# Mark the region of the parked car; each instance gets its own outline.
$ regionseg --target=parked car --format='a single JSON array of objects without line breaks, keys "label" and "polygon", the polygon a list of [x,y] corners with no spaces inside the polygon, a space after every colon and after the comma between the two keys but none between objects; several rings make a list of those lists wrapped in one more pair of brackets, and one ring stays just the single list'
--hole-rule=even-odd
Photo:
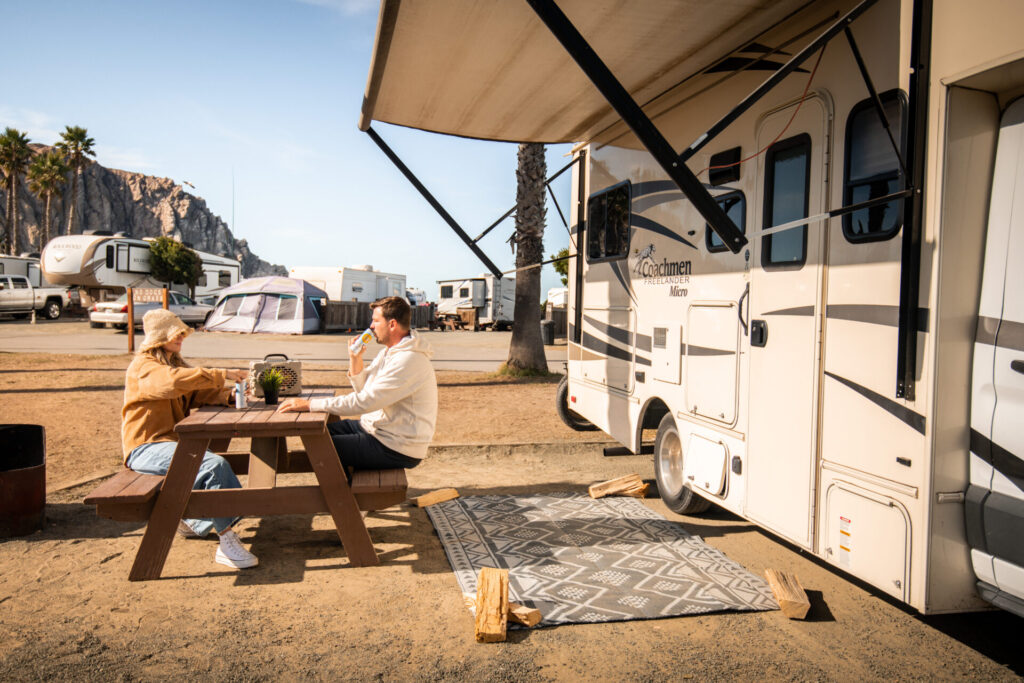
[{"label": "parked car", "polygon": [[20,275],[0,275],[0,313],[22,318],[28,316],[33,310],[50,319],[58,319],[69,302],[68,292],[64,288],[54,287],[34,287],[27,277]]},{"label": "parked car", "polygon": [[[127,294],[113,301],[95,303],[90,312],[90,326],[94,328],[101,328],[110,325],[118,329],[125,329],[127,325]],[[168,309],[179,317],[185,323],[194,326],[202,325],[213,310],[213,306],[196,303],[186,295],[173,291],[168,291]],[[162,307],[159,303],[146,302],[134,304],[134,324],[136,328],[142,325],[142,318],[147,311]]]}]

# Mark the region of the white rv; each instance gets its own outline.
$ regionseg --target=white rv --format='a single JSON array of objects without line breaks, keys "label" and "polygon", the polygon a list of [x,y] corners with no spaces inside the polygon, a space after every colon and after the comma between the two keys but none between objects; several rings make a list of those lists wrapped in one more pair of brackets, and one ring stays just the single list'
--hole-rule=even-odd
[{"label": "white rv", "polygon": [[[739,0],[727,3],[651,2],[592,11],[584,0],[540,0],[496,6],[468,0],[428,8],[385,0],[360,126],[370,134],[373,120],[474,138],[575,142],[567,384],[561,389],[575,420],[587,420],[639,454],[643,429],[657,429],[654,462],[661,497],[676,512],[695,514],[714,502],[924,613],[942,613],[998,606],[1024,614],[1024,157],[1024,3],[992,0]],[[424,55],[453,67],[438,74],[420,66]],[[457,16],[458,32],[444,29]]]},{"label": "white rv", "polygon": [[458,318],[460,309],[476,309],[478,323],[483,327],[492,327],[499,330],[511,325],[514,320],[515,294],[515,278],[504,277],[500,279],[491,274],[486,273],[474,278],[438,281],[439,291],[437,309],[438,317]]},{"label": "white rv", "polygon": [[[149,240],[102,233],[54,237],[44,248],[41,258],[43,274],[52,283],[83,288],[93,300],[103,300],[104,293],[122,293],[126,287],[162,287],[163,283],[151,279]],[[241,266],[237,260],[204,252],[196,251],[203,263],[203,273],[196,287],[196,297],[213,294],[240,281]]]},{"label": "white rv", "polygon": [[406,275],[375,271],[372,265],[358,265],[351,267],[325,267],[311,266],[290,268],[289,277],[302,279],[327,292],[329,299],[333,301],[353,301],[369,303],[388,296],[396,296],[405,297],[406,287]]},{"label": "white rv", "polygon": [[55,285],[42,276],[40,261],[39,257],[27,256],[0,256],[0,275],[21,275],[26,276],[33,287],[49,287]]}]

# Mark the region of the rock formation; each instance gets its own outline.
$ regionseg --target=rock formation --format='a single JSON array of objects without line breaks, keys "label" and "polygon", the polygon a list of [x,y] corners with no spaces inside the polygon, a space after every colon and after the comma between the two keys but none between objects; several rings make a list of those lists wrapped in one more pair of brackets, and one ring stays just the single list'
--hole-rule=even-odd
[{"label": "rock formation", "polygon": [[[287,275],[287,268],[266,262],[250,251],[246,241],[236,239],[225,222],[209,210],[204,199],[190,194],[172,180],[115,169],[92,163],[82,172],[76,232],[80,233],[90,230],[105,230],[124,233],[135,238],[169,236],[186,243],[198,250],[237,259],[241,262],[241,271],[244,278],[266,275]],[[44,202],[29,191],[27,180],[19,187],[18,198],[20,216],[18,245],[21,252],[41,252]],[[65,233],[68,209],[70,200],[70,179],[64,188],[63,197],[54,199],[51,220],[51,238]],[[40,154],[51,149],[45,145],[31,144],[33,151]],[[6,207],[6,192],[0,187],[0,207]],[[9,222],[5,215],[2,224],[5,231]]]}]

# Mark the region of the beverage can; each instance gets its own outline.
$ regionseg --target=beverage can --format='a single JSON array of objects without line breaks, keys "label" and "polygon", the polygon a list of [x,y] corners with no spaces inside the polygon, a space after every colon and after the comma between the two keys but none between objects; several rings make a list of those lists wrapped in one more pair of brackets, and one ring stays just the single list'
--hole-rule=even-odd
[{"label": "beverage can", "polygon": [[244,382],[239,381],[235,383],[235,405],[236,409],[242,409],[246,408],[245,390],[246,386]]},{"label": "beverage can", "polygon": [[368,328],[357,337],[350,346],[351,353],[357,353],[367,345],[374,337],[372,329]]}]

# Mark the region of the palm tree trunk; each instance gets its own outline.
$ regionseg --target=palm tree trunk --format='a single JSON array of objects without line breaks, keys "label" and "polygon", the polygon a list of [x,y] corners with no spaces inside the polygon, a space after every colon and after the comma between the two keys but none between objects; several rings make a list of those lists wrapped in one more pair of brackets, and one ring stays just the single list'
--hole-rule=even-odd
[{"label": "palm tree trunk", "polygon": [[13,197],[13,178],[7,178],[4,183],[7,191],[7,202],[5,218],[6,224],[6,232],[0,245],[5,250],[11,253],[10,248],[11,246],[10,239],[13,221],[13,208],[14,204]]},{"label": "palm tree trunk", "polygon": [[46,194],[44,219],[43,224],[43,231],[41,237],[41,243],[38,249],[41,252],[50,239],[51,219],[51,206],[53,194],[52,192]]},{"label": "palm tree trunk", "polygon": [[71,201],[68,214],[66,233],[69,235],[74,234],[73,229],[75,217],[75,211],[78,200],[78,184],[80,169],[76,167],[72,175]]},{"label": "palm tree trunk", "polygon": [[[536,143],[520,144],[518,153],[516,215],[515,221],[516,229],[515,240],[517,248],[516,268],[540,264],[543,259],[543,236],[546,215],[545,196],[546,164],[543,145]],[[537,267],[517,271],[514,322],[507,366],[519,370],[534,370],[547,372],[547,365],[540,330],[540,285],[541,269]]]},{"label": "palm tree trunk", "polygon": [[18,255],[18,246],[19,214],[17,196],[19,185],[16,174],[13,178],[12,188],[11,192],[13,212],[10,214],[11,218],[9,221],[10,229],[10,235],[11,255]]}]

